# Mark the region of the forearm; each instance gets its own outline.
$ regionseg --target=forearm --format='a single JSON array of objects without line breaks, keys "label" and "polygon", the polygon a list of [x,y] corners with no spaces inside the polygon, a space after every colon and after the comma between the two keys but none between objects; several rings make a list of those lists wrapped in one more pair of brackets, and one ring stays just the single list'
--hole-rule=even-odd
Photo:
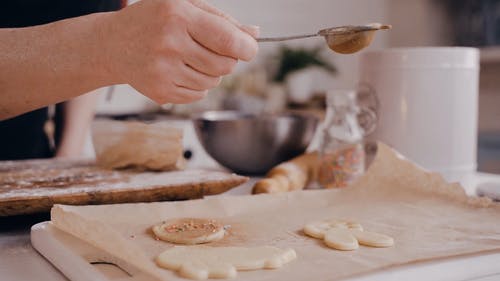
[{"label": "forearm", "polygon": [[38,108],[66,100],[113,82],[114,79],[105,55],[101,52],[104,46],[98,42],[103,42],[99,37],[102,32],[102,28],[109,28],[105,23],[107,13],[102,13],[66,20],[44,25],[26,28],[0,29],[0,120],[5,119]]},{"label": "forearm", "polygon": [[82,95],[66,102],[62,108],[62,129],[61,127],[62,134],[59,143],[57,144],[56,157],[69,157],[73,158],[81,156],[85,143],[88,139],[90,128],[94,115],[95,108],[97,101],[97,91],[93,91],[93,92]]},{"label": "forearm", "polygon": [[101,13],[65,20],[35,27],[14,29],[0,29],[0,120],[47,105],[57,103],[107,85],[126,83],[158,103],[189,103],[203,98],[208,90],[217,86],[222,76],[230,73],[239,59],[248,61],[256,55],[258,47],[254,38],[257,34],[257,29],[243,26],[202,0],[174,0],[152,1],[142,0],[117,12]]}]

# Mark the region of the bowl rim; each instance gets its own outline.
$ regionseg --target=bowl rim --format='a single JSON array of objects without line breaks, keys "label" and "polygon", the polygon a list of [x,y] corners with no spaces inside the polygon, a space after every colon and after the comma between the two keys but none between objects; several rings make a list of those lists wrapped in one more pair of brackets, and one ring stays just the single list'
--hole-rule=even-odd
[{"label": "bowl rim", "polygon": [[235,110],[211,110],[196,114],[191,119],[195,121],[214,122],[218,122],[225,121],[229,122],[234,121],[251,120],[249,121],[262,120],[296,119],[306,119],[318,122],[319,118],[311,113],[284,112],[278,113],[265,113],[261,114],[244,112]]}]

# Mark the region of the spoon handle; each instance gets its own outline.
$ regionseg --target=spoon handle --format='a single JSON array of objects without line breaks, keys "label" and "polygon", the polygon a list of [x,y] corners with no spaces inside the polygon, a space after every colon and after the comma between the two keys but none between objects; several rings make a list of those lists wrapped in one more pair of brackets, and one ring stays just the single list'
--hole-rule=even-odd
[{"label": "spoon handle", "polygon": [[256,38],[257,42],[273,42],[284,41],[289,40],[306,38],[318,36],[318,34],[316,33],[314,34],[310,34],[300,35],[281,37],[274,37],[260,38]]}]

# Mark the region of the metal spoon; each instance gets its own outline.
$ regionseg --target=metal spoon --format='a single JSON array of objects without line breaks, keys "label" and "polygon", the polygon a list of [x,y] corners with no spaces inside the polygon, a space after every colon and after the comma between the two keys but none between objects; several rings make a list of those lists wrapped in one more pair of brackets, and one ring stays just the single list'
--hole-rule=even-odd
[{"label": "metal spoon", "polygon": [[356,26],[343,26],[323,29],[318,32],[313,34],[309,34],[292,36],[280,37],[258,38],[257,42],[274,42],[313,37],[320,36],[324,37],[330,49],[338,53],[347,54],[351,54],[357,52],[370,45],[373,40],[376,30],[391,29],[392,25],[385,25],[378,23],[371,23],[371,24]]}]

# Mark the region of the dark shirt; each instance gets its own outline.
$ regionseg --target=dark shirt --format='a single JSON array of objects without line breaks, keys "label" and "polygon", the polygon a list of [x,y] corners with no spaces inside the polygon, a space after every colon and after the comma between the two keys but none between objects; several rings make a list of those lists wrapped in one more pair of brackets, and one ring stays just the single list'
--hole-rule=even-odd
[{"label": "dark shirt", "polygon": [[[101,12],[117,10],[123,5],[122,0],[14,0],[10,1],[2,1],[0,12],[0,28],[13,27],[25,27],[49,23],[55,21],[84,15],[96,12]],[[49,144],[48,138],[43,128],[48,119],[48,108],[42,108],[7,120],[0,121],[0,160],[10,160],[53,157],[54,153],[53,149]]]},{"label": "dark shirt", "polygon": [[120,8],[122,0],[13,0],[11,1],[2,1],[0,12],[0,27],[25,27],[49,23],[55,21],[84,15],[92,13],[116,10]]}]

